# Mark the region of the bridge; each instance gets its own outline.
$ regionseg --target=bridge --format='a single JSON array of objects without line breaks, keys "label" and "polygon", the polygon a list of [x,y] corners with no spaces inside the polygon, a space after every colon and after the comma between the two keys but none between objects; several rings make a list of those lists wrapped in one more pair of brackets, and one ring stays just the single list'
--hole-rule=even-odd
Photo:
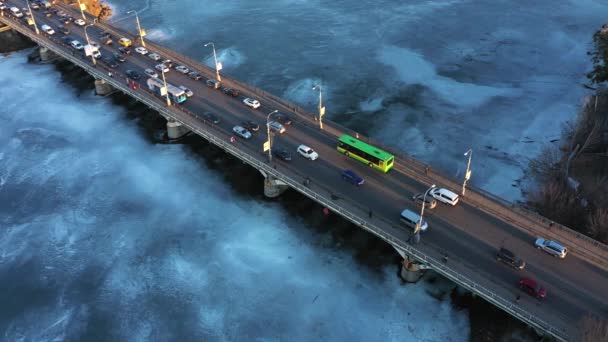
[{"label": "bridge", "polygon": [[[426,191],[431,184],[457,191],[462,187],[461,182],[434,171],[426,172],[424,164],[405,154],[395,152],[395,166],[387,175],[336,152],[337,138],[343,134],[357,134],[334,122],[324,120],[322,130],[316,116],[294,104],[226,75],[221,76],[222,85],[240,90],[239,97],[227,96],[222,91],[205,86],[205,80],[217,78],[216,71],[176,52],[147,40],[144,45],[149,51],[199,72],[204,78],[196,80],[174,71],[166,73],[168,83],[187,86],[195,94],[180,105],[172,104],[148,90],[145,77],[137,81],[125,74],[127,70],[143,71],[160,63],[135,52],[116,68],[112,68],[101,60],[94,61],[62,40],[59,33],[50,35],[40,30],[41,25],[47,24],[56,30],[60,23],[57,15],[44,16],[41,10],[32,10],[36,25],[3,11],[0,21],[40,45],[40,56],[43,61],[61,58],[76,64],[94,77],[96,90],[101,96],[117,90],[131,96],[166,118],[168,137],[177,138],[191,132],[200,136],[256,169],[264,176],[264,190],[267,197],[279,196],[286,188],[292,188],[391,244],[404,258],[402,274],[405,278],[417,280],[420,269],[430,268],[538,330],[563,341],[580,340],[582,332],[580,321],[587,315],[608,319],[608,247],[514,204],[505,201],[474,187],[469,187],[457,207],[439,205],[436,209],[426,209],[425,217],[429,225],[418,244],[411,241],[412,231],[399,223],[399,214],[405,208],[420,210],[411,200],[412,195]],[[295,147],[302,143],[312,147],[321,155],[316,162],[296,157],[290,162],[268,157],[262,148],[267,139],[264,129],[268,114],[276,110],[290,115],[293,121],[285,133],[273,135],[273,146],[281,146],[295,153]],[[142,42],[139,36],[103,22],[95,22],[89,15],[85,26],[69,25],[69,37],[86,43],[85,29],[89,39],[99,41],[101,31],[110,32],[115,45],[102,45],[100,50],[103,57],[118,53],[116,41],[122,37],[130,38],[138,47]],[[535,249],[532,242],[538,236],[559,241],[569,248],[569,255],[562,261]],[[548,290],[547,298],[541,302],[521,292],[517,287],[520,277],[534,278]],[[525,270],[516,270],[495,261],[496,250],[505,246],[527,261]],[[239,138],[232,143],[232,127],[245,120],[255,121],[263,128],[249,140]],[[365,184],[360,187],[351,185],[340,179],[341,170],[348,168],[365,177]],[[241,102],[246,96],[260,100],[261,107],[253,110]],[[55,5],[75,18],[83,18],[81,12],[69,6]],[[222,120],[216,124],[206,121],[200,114],[211,111]],[[27,7],[25,0],[9,0],[7,6]],[[365,137],[359,138],[381,147],[380,143]]]}]

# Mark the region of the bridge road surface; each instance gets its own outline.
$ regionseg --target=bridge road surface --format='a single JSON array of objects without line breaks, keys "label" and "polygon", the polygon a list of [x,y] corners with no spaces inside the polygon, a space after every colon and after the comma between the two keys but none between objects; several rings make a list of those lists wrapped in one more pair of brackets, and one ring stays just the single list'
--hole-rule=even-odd
[{"label": "bridge road surface", "polygon": [[[534,235],[486,213],[463,200],[455,207],[439,205],[436,209],[425,211],[425,217],[429,223],[429,228],[422,236],[421,249],[430,253],[448,253],[449,265],[505,298],[515,298],[519,291],[515,286],[522,275],[534,278],[548,289],[548,297],[541,303],[523,293],[518,305],[530,313],[567,332],[568,336],[575,339],[578,333],[577,321],[588,312],[604,317],[608,316],[608,274],[605,267],[598,266],[573,251],[563,260],[558,260],[533,248]],[[233,126],[244,120],[251,120],[260,124],[260,131],[250,140],[238,139],[237,145],[263,161],[267,157],[260,149],[266,139],[265,128],[266,115],[276,109],[291,116],[295,124],[286,127],[286,134],[274,136],[273,145],[287,148],[293,154],[293,161],[285,162],[272,158],[277,167],[311,179],[311,188],[338,196],[337,201],[350,206],[353,201],[360,206],[353,210],[372,211],[374,220],[383,219],[394,223],[386,233],[403,241],[408,239],[411,231],[398,224],[399,212],[405,208],[419,210],[409,199],[413,194],[423,192],[431,182],[420,182],[424,177],[413,178],[407,174],[405,161],[397,159],[397,166],[387,174],[370,169],[365,165],[339,154],[335,149],[337,139],[326,131],[339,131],[327,120],[325,132],[265,95],[259,96],[242,89],[239,98],[230,97],[217,90],[206,87],[204,81],[214,77],[214,71],[197,64],[196,70],[206,77],[198,82],[173,70],[166,74],[168,83],[187,86],[196,94],[181,105],[195,113],[210,111],[220,117],[221,122],[216,128],[231,136]],[[130,69],[138,71],[143,76],[138,82],[146,92],[144,68],[153,68],[158,63],[133,51],[131,56],[114,71],[115,78],[125,78],[124,71]],[[497,248],[502,245],[514,251],[527,262],[526,270],[517,271],[496,262],[494,256]],[[359,188],[340,180],[340,172],[347,167],[364,176],[366,183]],[[317,161],[310,161],[298,156],[294,149],[301,143],[311,146],[321,155]],[[60,24],[56,15],[49,18],[42,16],[42,10],[33,10],[39,28],[44,22],[55,29]],[[70,23],[70,37],[85,43],[83,28]],[[147,41],[147,49],[175,62],[183,59],[175,53],[169,56]],[[243,97],[255,97],[263,104],[257,111],[242,104]],[[86,29],[90,39],[99,42],[99,33],[104,30],[95,26]],[[107,57],[118,50],[116,45],[101,47],[102,56]],[[201,121],[185,115],[183,120],[194,126],[201,126]],[[69,7],[61,8],[77,19],[81,14]],[[25,1],[13,1],[8,2],[25,8]],[[70,46],[60,43],[65,51],[73,51]],[[53,38],[57,43],[61,35],[58,31]],[[115,43],[122,35],[112,34]],[[137,47],[139,41],[129,36]],[[187,64],[190,69],[195,65]]]}]

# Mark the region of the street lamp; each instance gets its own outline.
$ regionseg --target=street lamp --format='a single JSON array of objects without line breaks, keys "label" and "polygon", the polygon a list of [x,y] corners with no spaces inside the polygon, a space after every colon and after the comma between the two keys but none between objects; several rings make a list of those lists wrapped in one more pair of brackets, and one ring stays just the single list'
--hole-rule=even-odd
[{"label": "street lamp", "polygon": [[434,184],[432,184],[426,191],[424,194],[422,204],[420,216],[420,220],[417,222],[416,223],[414,234],[418,234],[420,230],[420,225],[422,224],[425,206],[426,200],[426,198],[429,192],[437,186]]},{"label": "street lamp", "polygon": [[325,113],[325,108],[322,103],[322,85],[317,85],[312,87],[313,90],[319,90],[319,103],[318,107],[319,117],[319,125],[320,129],[323,129],[323,126],[322,119]]},{"label": "street lamp", "polygon": [[466,185],[468,180],[470,179],[471,173],[470,167],[472,154],[473,153],[472,149],[469,149],[468,151],[464,153],[464,156],[468,156],[468,159],[467,166],[463,183],[462,188],[462,196],[464,196],[466,191]]},{"label": "street lamp", "polygon": [[216,72],[217,81],[220,81],[221,83],[221,78],[219,72],[219,71],[221,68],[221,63],[218,63],[215,47],[213,42],[209,42],[204,45],[206,47],[210,45],[212,46],[213,53],[215,66]]},{"label": "street lamp", "polygon": [[267,134],[268,152],[268,156],[269,162],[272,162],[272,153],[271,148],[272,150],[271,135],[271,131],[269,123],[271,115],[278,112],[278,110],[275,110],[268,114],[266,123],[267,129]]},{"label": "street lamp", "polygon": [[164,67],[161,71],[163,83],[164,88],[166,97],[167,105],[167,106],[171,106],[171,101],[169,97],[169,93],[168,90],[165,76],[165,72]]},{"label": "street lamp", "polygon": [[86,49],[88,48],[91,53],[91,56],[93,64],[96,65],[96,60],[93,54],[92,53],[92,47],[90,43],[89,37],[87,33],[87,28],[91,26],[94,26],[95,24],[96,18],[93,23],[85,26],[84,29],[85,36],[87,43],[87,47],[86,47],[85,48],[85,53],[86,55],[87,51]]},{"label": "street lamp", "polygon": [[33,24],[34,25],[36,34],[40,34],[37,24],[35,20],[35,17],[32,12],[30,7],[30,3],[29,0],[27,0],[27,5],[28,11],[32,20]]},{"label": "street lamp", "polygon": [[84,8],[86,8],[86,4],[84,7],[80,0],[78,0],[79,7],[82,15],[82,17],[85,21],[86,19],[86,17],[84,12]]},{"label": "street lamp", "polygon": [[129,14],[134,13],[136,17],[136,20],[138,31],[140,38],[142,46],[145,47],[144,37],[145,33],[141,28],[139,19],[137,11],[133,10],[129,11],[126,13]]}]

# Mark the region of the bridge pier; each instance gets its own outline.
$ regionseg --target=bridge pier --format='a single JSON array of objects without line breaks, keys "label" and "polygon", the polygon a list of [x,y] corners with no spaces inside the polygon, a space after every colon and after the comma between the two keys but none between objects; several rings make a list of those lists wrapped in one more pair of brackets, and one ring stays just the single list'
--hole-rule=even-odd
[{"label": "bridge pier", "polygon": [[180,123],[170,118],[167,122],[167,135],[169,139],[178,139],[182,137],[186,134],[190,132],[189,130]]},{"label": "bridge pier", "polygon": [[45,46],[39,46],[39,51],[40,61],[44,63],[45,62],[49,62],[57,58],[58,58],[58,56]]},{"label": "bridge pier", "polygon": [[106,96],[110,94],[114,91],[114,88],[109,84],[104,81],[106,80],[101,79],[97,79],[94,81],[95,85],[95,90],[96,94],[102,96]]},{"label": "bridge pier", "polygon": [[265,178],[264,183],[264,195],[269,198],[275,198],[279,196],[287,190],[289,186],[287,184],[271,175],[267,174],[263,171],[259,170]]},{"label": "bridge pier", "polygon": [[427,268],[422,265],[418,263],[414,260],[406,256],[402,263],[402,267],[400,273],[401,278],[405,281],[409,283],[414,283],[418,281],[422,277],[423,273],[422,271]]}]

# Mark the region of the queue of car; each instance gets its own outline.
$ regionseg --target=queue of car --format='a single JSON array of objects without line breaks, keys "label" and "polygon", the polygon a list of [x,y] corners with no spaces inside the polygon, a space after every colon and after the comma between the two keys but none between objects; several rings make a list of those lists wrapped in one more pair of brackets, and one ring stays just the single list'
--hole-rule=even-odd
[{"label": "queue of car", "polygon": [[[460,199],[458,194],[446,188],[434,188],[429,191],[427,196],[421,193],[412,197],[413,202],[419,206],[424,206],[429,209],[435,209],[438,203],[452,206],[456,206]],[[54,13],[64,25],[57,26],[57,30],[65,35],[71,32],[64,26],[73,23],[79,26],[87,25],[84,20],[71,17],[64,12],[52,7],[48,1],[32,1],[31,8],[35,10],[46,9],[44,16],[49,17]],[[123,37],[118,40],[118,53],[113,53],[112,58],[108,57],[100,59],[111,68],[118,68],[119,64],[126,61],[125,56],[130,55],[133,44],[131,39]],[[568,253],[568,249],[557,242],[538,237],[534,242],[535,247],[557,258],[564,259]],[[184,75],[194,80],[201,80],[202,74],[183,65],[174,65],[171,60],[167,59],[155,65],[155,69],[163,73],[170,72],[171,68]],[[510,250],[501,246],[496,253],[496,260],[505,264],[517,270],[523,270],[527,263]],[[539,299],[546,299],[547,292],[545,288],[529,277],[521,277],[518,283],[519,289]],[[419,229],[423,232],[428,229],[428,223],[416,213],[408,209],[404,209],[400,215],[400,221],[413,229]],[[268,129],[274,133],[281,134],[286,132],[285,126],[291,125],[292,121],[285,113],[274,113],[271,120],[267,122]],[[260,129],[259,124],[249,120],[233,126],[232,132],[241,138],[248,140]],[[351,169],[344,169],[339,176],[345,181],[357,186],[363,185],[365,180]],[[236,88],[221,87],[221,82],[214,79],[209,79],[204,82],[210,88],[219,89],[229,96],[237,97],[241,94]],[[319,156],[317,152],[307,145],[301,144],[295,150],[301,156],[311,161],[318,160]],[[292,161],[292,156],[288,150],[280,146],[272,146],[271,153],[282,161]],[[162,57],[157,53],[151,52],[143,46],[134,47],[136,53],[143,55],[156,62],[161,61]],[[210,124],[218,125],[221,121],[214,113],[204,112],[198,118]],[[61,39],[77,51],[85,50],[85,46],[79,41],[65,36]],[[246,106],[255,109],[261,108],[261,103],[256,99],[247,96],[242,101]],[[21,11],[18,7],[10,7],[10,13],[17,18],[22,18],[31,14],[26,10]],[[101,58],[100,45],[91,41],[89,50],[96,59]],[[104,44],[109,45],[113,42],[110,32],[102,32],[99,36]],[[141,76],[136,70],[126,70],[125,75],[134,80],[138,80]],[[49,35],[54,35],[55,31],[49,24],[40,25],[42,31]],[[143,72],[147,77],[158,78],[158,74],[154,69],[146,68]],[[195,94],[184,86],[178,86],[189,98]],[[0,2],[0,10],[5,9],[4,3]]]}]

